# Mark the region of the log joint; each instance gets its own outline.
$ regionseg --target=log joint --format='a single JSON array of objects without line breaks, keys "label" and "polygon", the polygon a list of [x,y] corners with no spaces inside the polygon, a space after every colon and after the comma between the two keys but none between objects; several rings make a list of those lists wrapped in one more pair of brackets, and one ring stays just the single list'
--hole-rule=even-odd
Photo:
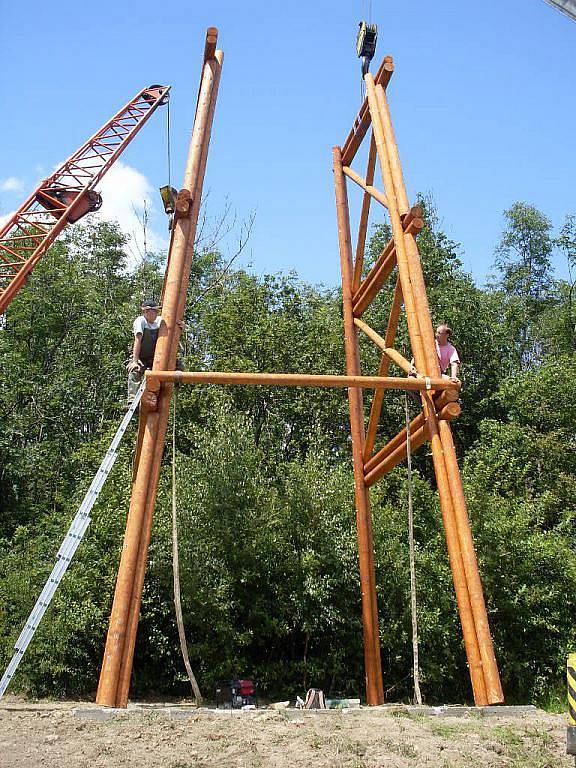
[{"label": "log joint", "polygon": [[186,217],[190,215],[192,207],[192,197],[190,191],[185,188],[179,191],[176,198],[175,209],[175,219]]}]

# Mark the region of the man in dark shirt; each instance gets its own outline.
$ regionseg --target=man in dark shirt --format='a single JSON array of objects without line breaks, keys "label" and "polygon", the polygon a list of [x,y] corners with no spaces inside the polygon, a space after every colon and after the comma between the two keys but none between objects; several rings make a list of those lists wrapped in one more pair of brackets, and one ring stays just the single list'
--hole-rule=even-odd
[{"label": "man in dark shirt", "polygon": [[132,402],[140,386],[145,370],[152,368],[157,338],[162,318],[158,313],[159,309],[158,303],[150,298],[141,303],[142,314],[135,319],[133,325],[134,340],[132,356],[126,367],[128,371],[128,405]]}]

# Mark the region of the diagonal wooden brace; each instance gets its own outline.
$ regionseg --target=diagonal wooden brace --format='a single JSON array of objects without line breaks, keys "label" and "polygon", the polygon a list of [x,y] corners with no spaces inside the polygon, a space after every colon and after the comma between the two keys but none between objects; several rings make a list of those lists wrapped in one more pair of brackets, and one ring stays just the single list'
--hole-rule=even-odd
[{"label": "diagonal wooden brace", "polygon": [[[400,439],[401,432],[393,439],[397,444],[395,448],[387,451],[392,441],[368,463],[372,468],[365,475],[365,484],[369,487],[403,461],[407,455],[406,429],[403,429],[404,439]],[[430,439],[430,433],[424,418],[420,420],[416,417],[411,424],[410,434],[411,450],[413,452]],[[456,402],[448,402],[437,415],[438,420],[450,421],[458,417],[461,412],[461,406]],[[411,428],[414,423],[414,430]]]},{"label": "diagonal wooden brace", "polygon": [[[354,317],[360,317],[370,305],[392,272],[396,264],[396,251],[393,237],[384,248],[370,271],[360,285],[353,298]],[[405,233],[417,236],[423,228],[424,224],[420,206],[414,206],[404,218],[403,225]]]}]

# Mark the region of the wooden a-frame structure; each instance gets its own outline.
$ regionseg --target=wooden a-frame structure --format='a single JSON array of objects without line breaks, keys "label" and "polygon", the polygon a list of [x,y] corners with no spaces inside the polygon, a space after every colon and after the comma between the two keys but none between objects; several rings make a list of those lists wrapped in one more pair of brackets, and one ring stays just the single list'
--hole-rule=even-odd
[{"label": "wooden a-frame structure", "polygon": [[[385,90],[394,71],[393,58],[386,56],[374,78],[369,71],[365,76],[366,98],[344,145],[333,149],[334,170],[342,280],[347,373],[355,375],[361,374],[358,331],[365,333],[383,350],[378,374],[386,377],[391,361],[410,373],[410,364],[393,349],[400,314],[404,306],[413,358],[420,378],[437,377],[441,374],[416,238],[423,226],[421,209],[409,205]],[[469,522],[465,498],[449,421],[461,411],[449,392],[435,392],[432,387],[421,391],[422,411],[410,424],[410,442],[412,450],[430,441],[440,501],[441,510],[475,702],[479,706],[504,702]],[[376,388],[367,426],[365,430],[362,389],[350,389],[349,393],[360,561],[368,700],[374,703],[383,701],[369,493],[369,487],[407,456],[406,428],[375,454],[373,449],[385,390]],[[363,279],[363,261],[370,203],[373,198],[387,210],[393,236]],[[396,285],[384,339],[360,319],[391,276]],[[346,177],[354,181],[364,192],[355,257],[352,251]],[[365,179],[349,167],[371,125],[372,129]],[[384,188],[384,193],[373,186],[376,162],[379,166]]]},{"label": "wooden a-frame structure", "polygon": [[[459,412],[457,384],[441,377],[422,272],[415,238],[423,226],[420,209],[409,207],[385,93],[393,68],[391,57],[386,57],[374,78],[369,72],[365,77],[367,96],[344,146],[333,149],[334,171],[342,277],[346,366],[346,376],[274,373],[190,372],[174,371],[181,329],[210,138],[224,53],[216,51],[217,29],[208,28],[200,86],[183,188],[179,193],[164,285],[162,319],[153,367],[146,375],[146,390],[142,398],[132,495],[96,702],[105,706],[125,707],[127,703],[151,526],[174,382],[327,387],[348,387],[352,441],[363,620],[367,702],[373,706],[384,702],[381,664],[369,487],[407,456],[405,429],[374,455],[376,431],[385,389],[420,391],[423,411],[410,424],[412,450],[430,440],[448,549],[476,705],[480,706],[504,701],[496,664],[463,491],[449,423]],[[368,274],[362,280],[364,251],[370,203],[374,198],[389,211],[393,236]],[[389,322],[384,338],[359,319],[397,267],[397,276]],[[390,377],[387,370],[392,361],[408,374],[412,366],[393,346],[400,313],[404,304],[417,377]],[[353,259],[346,182],[347,176],[364,190],[356,255]],[[358,340],[359,329],[383,349],[378,375],[362,376]],[[371,124],[372,135],[365,179],[349,167]],[[374,395],[367,430],[364,421],[363,389],[373,389]],[[381,167],[384,193],[373,186],[376,159]]]}]

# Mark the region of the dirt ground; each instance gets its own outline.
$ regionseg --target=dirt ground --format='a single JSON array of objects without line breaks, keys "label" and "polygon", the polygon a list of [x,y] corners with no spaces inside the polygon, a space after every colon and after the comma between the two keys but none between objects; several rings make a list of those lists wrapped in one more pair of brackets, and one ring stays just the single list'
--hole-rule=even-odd
[{"label": "dirt ground", "polygon": [[216,765],[231,768],[269,768],[280,766],[315,768],[360,768],[429,766],[433,768],[449,768],[479,766],[518,768],[556,768],[574,766],[574,759],[565,755],[566,720],[564,716],[547,714],[539,711],[511,718],[470,715],[463,717],[430,717],[405,709],[371,709],[313,712],[258,710],[250,712],[201,710],[186,714],[156,710],[128,711],[101,722],[73,714],[74,703],[56,705],[44,703],[32,712],[27,704],[2,702],[0,710],[0,768],[115,768],[121,766],[176,768],[211,768]]}]

